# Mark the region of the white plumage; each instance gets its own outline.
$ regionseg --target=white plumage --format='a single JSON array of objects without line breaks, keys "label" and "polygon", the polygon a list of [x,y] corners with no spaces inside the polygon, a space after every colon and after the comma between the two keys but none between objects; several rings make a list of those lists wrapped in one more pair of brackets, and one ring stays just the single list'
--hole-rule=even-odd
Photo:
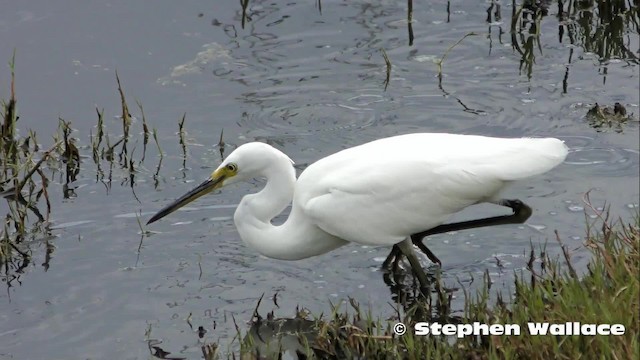
[{"label": "white plumage", "polygon": [[566,157],[567,149],[562,141],[555,139],[504,139],[475,136],[447,134],[411,134],[378,140],[342,151],[322,159],[308,167],[299,177],[293,197],[293,211],[300,210],[326,232],[349,241],[369,245],[392,245],[417,232],[426,230],[441,224],[454,214],[471,205],[488,200],[498,200],[498,193],[508,182],[544,173],[561,163]]},{"label": "white plumage", "polygon": [[[509,139],[478,136],[435,133],[418,133],[385,138],[344,150],[319,160],[305,169],[297,180],[291,159],[277,149],[262,143],[250,143],[242,145],[232,152],[204,183],[155,215],[148,223],[155,221],[200,196],[222,186],[256,177],[265,177],[267,182],[263,191],[243,197],[235,213],[234,220],[240,236],[246,244],[268,257],[289,260],[301,259],[325,253],[350,242],[368,245],[394,245],[406,240],[414,233],[431,229],[445,222],[450,216],[471,205],[482,202],[499,200],[499,192],[510,182],[545,173],[564,161],[569,149],[562,141],[552,138],[531,138]],[[292,207],[290,216],[282,225],[274,226],[270,222],[291,203]]]}]

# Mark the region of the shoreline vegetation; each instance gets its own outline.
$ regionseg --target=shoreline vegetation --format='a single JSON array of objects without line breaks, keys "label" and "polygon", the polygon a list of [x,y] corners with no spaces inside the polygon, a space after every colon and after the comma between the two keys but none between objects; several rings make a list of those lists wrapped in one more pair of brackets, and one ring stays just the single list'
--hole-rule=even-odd
[{"label": "shoreline vegetation", "polygon": [[[583,245],[593,256],[583,274],[579,274],[573,265],[570,252],[555,233],[563,256],[553,257],[544,249],[536,253],[532,246],[527,269],[515,273],[514,294],[504,294],[505,289],[497,289],[497,301],[490,301],[491,280],[485,276],[483,287],[475,294],[469,294],[463,289],[465,297],[463,317],[449,316],[447,299],[436,292],[433,296],[441,300],[419,299],[390,319],[379,319],[370,309],[364,310],[352,299],[345,306],[337,305],[329,316],[312,317],[298,308],[296,317],[289,319],[276,319],[272,312],[263,317],[255,310],[249,331],[245,336],[237,325],[237,339],[241,339],[239,357],[245,359],[280,359],[286,351],[301,358],[346,359],[362,358],[371,359],[401,358],[406,359],[570,359],[583,358],[624,359],[640,358],[639,326],[640,296],[640,217],[635,213],[632,222],[611,221],[608,211],[598,211],[587,202],[589,208],[597,215],[595,220],[587,219],[587,238]],[[519,335],[479,335],[463,334],[438,336],[424,331],[427,323],[450,324],[455,327],[493,325],[520,329]],[[237,358],[235,353],[217,354],[218,344],[202,346],[204,359]],[[406,325],[406,333],[398,336],[393,327],[399,322]],[[610,335],[594,335],[600,325]],[[415,335],[414,329],[421,328],[424,335]],[[543,327],[548,334],[541,335]],[[541,332],[537,336],[534,328]]]}]

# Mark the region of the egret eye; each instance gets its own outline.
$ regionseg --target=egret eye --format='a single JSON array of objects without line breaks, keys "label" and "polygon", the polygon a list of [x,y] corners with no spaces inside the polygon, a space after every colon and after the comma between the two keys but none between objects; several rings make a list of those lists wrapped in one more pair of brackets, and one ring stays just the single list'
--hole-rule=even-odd
[{"label": "egret eye", "polygon": [[234,163],[228,163],[230,164],[226,165],[226,168],[228,171],[235,172],[237,171],[237,165]]}]

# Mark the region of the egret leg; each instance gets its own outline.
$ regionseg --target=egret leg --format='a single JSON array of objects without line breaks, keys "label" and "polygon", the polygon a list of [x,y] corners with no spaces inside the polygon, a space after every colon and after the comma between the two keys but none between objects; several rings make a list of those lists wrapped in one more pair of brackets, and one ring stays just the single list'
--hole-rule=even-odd
[{"label": "egret leg", "polygon": [[[426,236],[453,231],[458,231],[467,229],[509,224],[516,224],[523,223],[532,215],[532,209],[520,200],[502,199],[493,203],[497,205],[508,207],[512,209],[514,213],[511,215],[505,215],[447,224],[444,224],[428,230],[411,235],[411,241],[433,262],[441,266],[441,261],[434,255],[422,241]],[[383,263],[383,267],[388,268],[389,264],[397,264],[402,253],[401,249],[395,244],[390,253]]]},{"label": "egret leg", "polygon": [[389,265],[393,263],[393,269],[395,270],[396,267],[399,260],[399,255],[401,255],[401,253],[400,249],[396,243],[392,248],[391,251],[382,264],[382,268],[389,268]]},{"label": "egret leg", "polygon": [[464,230],[468,229],[500,225],[509,224],[516,224],[523,223],[532,215],[532,209],[521,201],[516,199],[516,200],[503,199],[492,203],[511,208],[515,212],[511,215],[505,215],[460,222],[448,224],[444,224],[428,230],[421,232],[412,235],[412,238],[417,238],[419,242],[425,237],[430,235],[447,232]]},{"label": "egret leg", "polygon": [[397,253],[395,257],[393,259],[393,263],[391,268],[394,273],[398,271],[399,267],[399,264],[402,257],[402,253],[400,249],[397,245],[394,245],[392,249],[392,251],[396,251]]},{"label": "egret leg", "polygon": [[[394,245],[390,253],[381,266],[384,268],[389,268],[390,263],[392,265],[391,268],[393,272],[397,271],[401,258],[402,252],[398,246]],[[411,238],[413,244],[417,246],[427,257],[430,261],[437,264],[441,267],[441,262],[437,256],[425,245],[421,241],[423,237],[412,235]]]},{"label": "egret leg", "polygon": [[397,244],[398,247],[405,256],[406,256],[410,263],[412,269],[414,273],[417,277],[420,283],[422,288],[429,288],[429,282],[427,276],[418,259],[413,249],[413,244],[409,238],[408,238]]},{"label": "egret leg", "polygon": [[441,262],[439,258],[422,242],[422,238],[418,237],[419,236],[412,235],[411,237],[412,243],[418,247],[427,257],[431,262],[438,264],[438,266],[441,266]]}]

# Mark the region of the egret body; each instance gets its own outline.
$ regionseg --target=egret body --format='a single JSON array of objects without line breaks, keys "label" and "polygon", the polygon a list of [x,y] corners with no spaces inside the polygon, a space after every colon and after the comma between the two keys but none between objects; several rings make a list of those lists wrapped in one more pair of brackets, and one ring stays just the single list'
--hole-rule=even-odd
[{"label": "egret body", "polygon": [[[241,239],[250,247],[267,257],[285,260],[298,260],[322,254],[352,242],[372,246],[397,246],[408,256],[414,270],[420,275],[423,269],[416,269],[416,259],[411,246],[411,235],[438,227],[454,214],[471,205],[488,202],[506,205],[498,194],[510,182],[545,173],[563,162],[568,152],[566,145],[560,140],[552,138],[524,138],[512,139],[438,133],[416,133],[385,138],[343,150],[320,160],[307,167],[297,180],[293,162],[287,155],[267,144],[255,142],[242,145],[230,154],[206,181],[157,213],[147,223],[152,223],[199,197],[224,186],[258,177],[266,178],[266,185],[260,192],[243,196],[233,218]],[[276,226],[270,222],[290,204],[292,205],[290,215],[284,223]],[[419,276],[421,282],[427,277]]]}]

